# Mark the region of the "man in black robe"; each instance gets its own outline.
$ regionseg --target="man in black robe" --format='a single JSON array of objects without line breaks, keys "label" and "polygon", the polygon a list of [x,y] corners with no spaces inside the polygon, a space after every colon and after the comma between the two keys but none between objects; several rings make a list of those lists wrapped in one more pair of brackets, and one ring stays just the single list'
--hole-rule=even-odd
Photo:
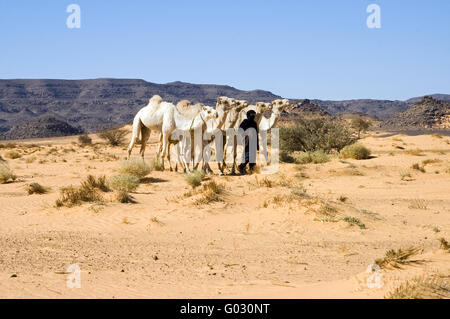
[{"label": "man in black robe", "polygon": [[[255,120],[256,112],[252,110],[247,112],[247,119],[243,120],[239,128],[242,129],[245,137],[245,159],[238,167],[240,174],[247,174],[246,167],[248,163],[251,172],[256,165],[256,150],[260,151],[259,150],[258,126]],[[250,147],[250,141],[256,141],[256,147]],[[249,138],[252,133],[256,134],[256,138]],[[255,163],[250,163],[250,158],[255,160]],[[254,129],[254,132],[247,131],[250,129]],[[255,152],[251,155],[250,152]]]}]

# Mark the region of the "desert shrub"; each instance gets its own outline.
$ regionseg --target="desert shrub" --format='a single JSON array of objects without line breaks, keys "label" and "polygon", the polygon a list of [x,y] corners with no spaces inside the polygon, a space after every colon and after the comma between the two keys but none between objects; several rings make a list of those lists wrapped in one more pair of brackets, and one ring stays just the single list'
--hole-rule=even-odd
[{"label": "desert shrub", "polygon": [[351,225],[356,225],[360,227],[362,229],[366,229],[366,228],[365,224],[361,222],[358,218],[346,216],[346,217],[343,218],[343,220]]},{"label": "desert shrub", "polygon": [[141,158],[137,158],[135,159],[125,160],[121,161],[119,165],[118,172],[122,174],[130,174],[135,176],[139,178],[143,178],[151,172],[151,170],[150,166],[146,164],[144,160]]},{"label": "desert shrub", "polygon": [[79,144],[84,145],[88,145],[92,144],[92,139],[86,134],[82,135],[81,134],[78,138],[78,140]]},{"label": "desert shrub", "polygon": [[426,172],[424,167],[419,165],[420,164],[416,163],[414,164],[413,164],[411,168],[415,170],[417,170],[423,173],[425,173]]},{"label": "desert shrub", "polygon": [[116,197],[117,201],[121,203],[136,203],[136,201],[134,199],[128,192],[124,191],[119,191],[118,193],[117,191]]},{"label": "desert shrub", "polygon": [[439,239],[440,243],[440,248],[444,250],[446,250],[450,252],[450,243],[446,240],[443,238],[441,238]]},{"label": "desert shrub", "polygon": [[316,164],[328,162],[329,160],[329,156],[322,150],[316,150],[318,151],[310,152],[302,152],[295,155],[295,159],[298,164],[305,164],[312,163]]},{"label": "desert shrub", "polygon": [[205,177],[205,175],[203,172],[196,170],[191,173],[185,175],[184,178],[187,183],[194,189],[199,186],[200,186],[202,181]]},{"label": "desert shrub", "polygon": [[114,146],[119,146],[123,144],[124,143],[124,139],[127,133],[127,131],[120,129],[111,129],[99,133],[98,135],[100,138],[105,140],[109,145]]},{"label": "desert shrub", "polygon": [[404,151],[406,152],[406,154],[416,156],[425,156],[425,155],[422,150],[417,148],[418,149],[412,149]]},{"label": "desert shrub", "polygon": [[20,153],[14,150],[10,150],[10,151],[5,152],[4,156],[7,158],[14,159],[20,158],[23,156]]},{"label": "desert shrub", "polygon": [[328,153],[332,150],[336,150],[339,151],[347,145],[354,143],[356,139],[351,133],[351,132],[343,122],[335,119],[334,120],[321,118],[307,119],[301,119],[299,118],[294,120],[293,124],[290,126],[280,128],[280,149],[288,152],[299,151],[307,152],[312,151],[323,150]]},{"label": "desert shrub", "polygon": [[365,159],[369,158],[371,153],[369,149],[360,144],[356,143],[354,144],[345,146],[341,151],[340,153],[343,158],[351,158],[359,160]]},{"label": "desert shrub", "polygon": [[78,187],[70,186],[68,187],[64,187],[60,189],[60,198],[56,202],[56,206],[59,207],[65,206],[70,207],[77,205],[79,205],[83,202],[91,202],[102,201],[102,197],[98,189],[90,187],[82,186]]},{"label": "desert shrub", "polygon": [[204,184],[202,189],[203,193],[202,196],[195,200],[194,204],[199,205],[205,205],[214,202],[218,202],[223,201],[220,195],[224,192],[225,188],[224,184],[219,184],[214,181],[211,181],[205,184]]},{"label": "desert shrub", "polygon": [[136,190],[139,185],[140,181],[138,177],[134,175],[130,174],[120,174],[122,175],[117,175],[112,177],[108,179],[107,183],[110,188],[117,191],[121,192],[125,192],[127,193]]},{"label": "desert shrub", "polygon": [[30,156],[25,159],[25,162],[29,164],[32,163],[37,159],[36,156],[32,155],[34,156]]},{"label": "desert shrub", "polygon": [[29,195],[36,194],[43,194],[47,193],[49,189],[48,188],[43,186],[38,183],[35,182],[28,185],[27,185],[26,189]]},{"label": "desert shrub", "polygon": [[283,163],[293,163],[295,162],[295,158],[288,152],[284,151],[281,151],[280,154],[280,161]]},{"label": "desert shrub", "polygon": [[159,158],[155,158],[151,161],[150,165],[151,169],[155,171],[164,171],[164,166],[163,168],[162,162]]},{"label": "desert shrub", "polygon": [[106,178],[104,175],[97,178],[92,175],[88,175],[86,179],[80,183],[82,187],[91,188],[95,188],[100,190],[103,192],[109,192],[110,190],[106,182]]},{"label": "desert shrub", "polygon": [[450,283],[448,275],[435,273],[437,274],[431,274],[420,276],[404,282],[397,287],[393,289],[386,295],[386,299],[450,299]]},{"label": "desert shrub", "polygon": [[0,161],[0,184],[6,183],[11,180],[12,181],[16,180],[16,176],[9,167],[6,162]]},{"label": "desert shrub", "polygon": [[377,259],[376,258],[375,263],[381,268],[386,268],[390,266],[394,267],[399,268],[399,265],[403,265],[412,262],[410,258],[422,251],[419,248],[411,247],[407,249],[388,250],[383,258]]}]

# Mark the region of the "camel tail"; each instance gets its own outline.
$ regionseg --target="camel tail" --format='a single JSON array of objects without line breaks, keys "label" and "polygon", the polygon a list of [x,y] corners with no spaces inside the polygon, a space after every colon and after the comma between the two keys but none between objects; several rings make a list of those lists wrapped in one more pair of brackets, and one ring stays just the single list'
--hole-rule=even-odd
[{"label": "camel tail", "polygon": [[143,124],[138,113],[134,118],[133,122],[132,135],[130,144],[128,148],[128,158],[130,157],[131,153],[132,150],[135,144],[139,142]]}]

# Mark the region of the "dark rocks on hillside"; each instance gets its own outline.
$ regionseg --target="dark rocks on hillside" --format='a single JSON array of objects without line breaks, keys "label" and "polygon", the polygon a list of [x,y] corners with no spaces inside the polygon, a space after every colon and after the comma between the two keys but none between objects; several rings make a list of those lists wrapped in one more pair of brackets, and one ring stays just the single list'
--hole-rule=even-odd
[{"label": "dark rocks on hillside", "polygon": [[252,103],[260,101],[269,102],[280,97],[269,92],[260,90],[250,91],[242,91],[229,86],[213,85],[202,85],[179,82],[175,82],[164,84],[157,84],[135,79],[93,79],[91,80],[0,80],[0,134],[9,130],[14,126],[30,121],[40,116],[51,114],[61,117],[70,125],[80,127],[87,132],[94,132],[104,127],[116,126],[131,123],[137,111],[148,103],[149,98],[156,94],[160,95],[164,100],[175,103],[182,99],[188,99],[195,104],[199,102],[215,107],[217,97],[223,95],[239,99],[245,99]]},{"label": "dark rocks on hillside", "polygon": [[415,104],[407,110],[396,115],[383,123],[383,127],[390,129],[390,128],[395,129],[399,128],[404,129],[450,129],[450,101],[443,101],[435,99],[429,96],[425,96]]},{"label": "dark rocks on hillside", "polygon": [[66,136],[75,135],[83,133],[82,129],[72,126],[67,123],[52,116],[44,116],[37,119],[29,121],[13,127],[12,129],[0,136],[1,139],[6,139],[11,140],[33,138],[55,137],[62,136]]},{"label": "dark rocks on hillside", "polygon": [[291,118],[299,116],[304,118],[323,117],[327,117],[331,115],[316,104],[307,99],[300,100],[294,101],[295,104],[288,109],[283,112],[281,119],[284,120],[288,120]]}]

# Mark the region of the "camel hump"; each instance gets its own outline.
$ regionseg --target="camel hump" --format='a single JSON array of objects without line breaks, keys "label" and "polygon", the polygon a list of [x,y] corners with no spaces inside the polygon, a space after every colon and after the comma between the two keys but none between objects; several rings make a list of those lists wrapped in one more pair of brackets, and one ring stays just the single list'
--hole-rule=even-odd
[{"label": "camel hump", "polygon": [[149,104],[154,104],[158,105],[161,104],[162,100],[162,98],[158,95],[154,95],[151,99],[150,97]]},{"label": "camel hump", "polygon": [[179,113],[184,117],[189,119],[193,119],[194,118],[204,109],[204,105],[200,103],[193,105],[187,100],[182,100],[176,105],[176,109],[178,113]]}]

